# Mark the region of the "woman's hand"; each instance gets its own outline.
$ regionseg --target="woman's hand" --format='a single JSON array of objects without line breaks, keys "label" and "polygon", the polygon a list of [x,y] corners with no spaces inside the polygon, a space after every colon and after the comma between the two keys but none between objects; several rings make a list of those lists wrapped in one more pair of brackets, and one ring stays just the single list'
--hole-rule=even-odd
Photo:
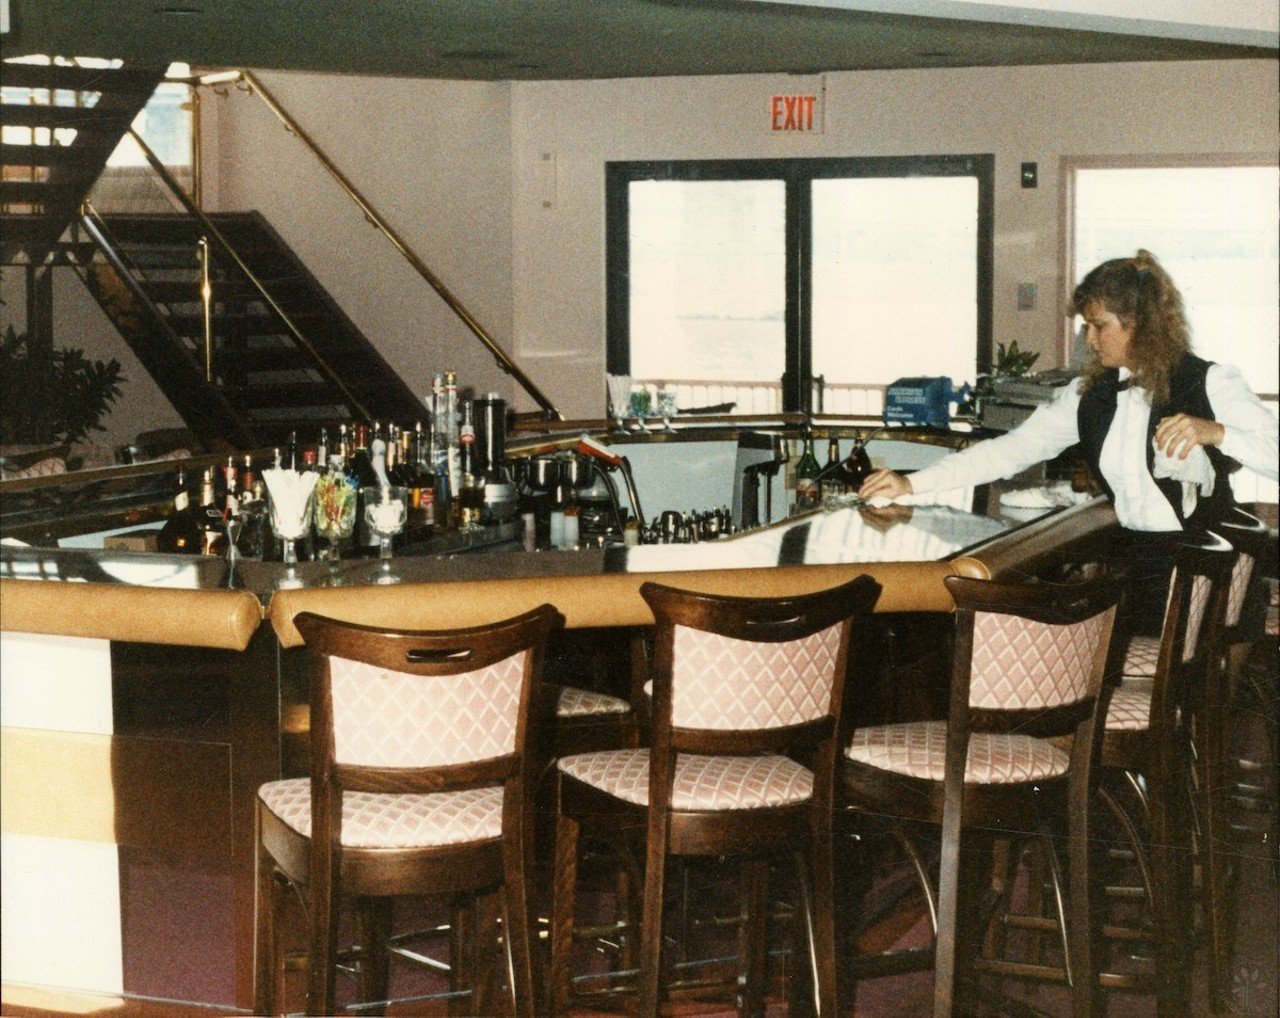
[{"label": "woman's hand", "polygon": [[911,483],[906,477],[885,468],[874,472],[865,479],[859,490],[858,495],[863,498],[873,498],[877,497],[891,499],[911,494],[913,490]]},{"label": "woman's hand", "polygon": [[1225,428],[1220,422],[1194,417],[1184,413],[1180,413],[1162,419],[1158,425],[1154,436],[1155,448],[1168,456],[1185,460],[1195,446],[1216,446],[1221,444],[1225,435]]}]

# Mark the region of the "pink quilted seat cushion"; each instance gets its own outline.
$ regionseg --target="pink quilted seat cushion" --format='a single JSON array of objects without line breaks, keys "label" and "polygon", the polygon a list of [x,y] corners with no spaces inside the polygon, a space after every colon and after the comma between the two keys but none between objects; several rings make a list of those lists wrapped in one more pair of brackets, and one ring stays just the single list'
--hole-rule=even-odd
[{"label": "pink quilted seat cushion", "polygon": [[1124,676],[1151,678],[1155,676],[1159,657],[1160,638],[1148,636],[1136,636],[1131,638],[1126,651],[1122,672]]},{"label": "pink quilted seat cushion", "polygon": [[976,612],[975,619],[970,705],[975,708],[998,709],[1036,709],[1076,702],[1087,696],[1095,654],[1099,648],[1103,631],[1111,613],[1107,611],[1072,625],[1055,625],[993,612]]},{"label": "pink quilted seat cushion", "polygon": [[[946,722],[932,721],[875,726],[857,729],[844,753],[850,760],[902,775],[936,781],[945,780]],[[966,784],[1009,784],[1047,779],[1065,773],[1069,766],[1069,756],[1050,742],[1023,735],[996,733],[971,733],[964,778]]]},{"label": "pink quilted seat cushion", "polygon": [[574,687],[562,687],[556,704],[555,717],[566,718],[625,713],[630,710],[630,704],[624,699]]},{"label": "pink quilted seat cushion", "polygon": [[1152,696],[1151,687],[1138,684],[1123,684],[1115,690],[1108,709],[1105,726],[1108,731],[1137,731],[1149,728]]},{"label": "pink quilted seat cushion", "polygon": [[[684,810],[722,810],[773,807],[808,800],[812,794],[812,772],[786,757],[771,755],[743,757],[678,754],[672,800],[674,808]],[[648,805],[649,781],[649,750],[640,748],[578,754],[560,759],[557,766],[563,773],[625,801],[641,806]]]},{"label": "pink quilted seat cushion", "polygon": [[448,676],[417,676],[337,657],[330,658],[333,691],[335,758],[340,763],[390,767],[424,767],[454,764],[504,755],[514,750],[526,652],[471,672]]},{"label": "pink quilted seat cushion", "polygon": [[835,625],[805,638],[781,643],[746,641],[676,625],[673,650],[673,724],[678,727],[717,729],[762,729],[800,723],[824,716],[829,709],[842,627]]},{"label": "pink quilted seat cushion", "polygon": [[[458,844],[501,837],[502,786],[444,793],[420,794],[389,794],[358,792],[344,792],[341,842],[343,846],[363,848],[406,848]],[[259,788],[259,796],[268,809],[300,834],[310,837],[312,825],[310,778],[271,781]]]},{"label": "pink quilted seat cushion", "polygon": [[1231,576],[1225,625],[1234,626],[1239,623],[1242,613],[1255,562],[1253,556],[1240,554],[1235,561]]}]

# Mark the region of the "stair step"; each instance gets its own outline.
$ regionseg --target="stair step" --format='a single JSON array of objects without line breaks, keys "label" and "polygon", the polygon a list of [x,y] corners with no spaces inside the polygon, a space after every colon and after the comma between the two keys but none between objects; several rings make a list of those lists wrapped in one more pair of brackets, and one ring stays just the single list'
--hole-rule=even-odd
[{"label": "stair step", "polygon": [[93,160],[81,147],[73,145],[49,144],[1,144],[0,149],[0,165],[7,167],[63,167],[72,166],[81,168]]},{"label": "stair step", "polygon": [[57,187],[52,187],[46,182],[5,180],[0,182],[0,202],[45,206],[57,193]]},{"label": "stair step", "polygon": [[[259,336],[290,336],[289,328],[274,315],[263,313],[236,313],[218,312],[214,315],[216,332],[220,335]],[[203,331],[203,315],[180,313],[167,317],[172,328],[181,333],[191,334]],[[309,327],[323,321],[325,316],[315,313],[290,315],[291,319],[304,335],[308,335]]]},{"label": "stair step", "polygon": [[90,91],[123,95],[149,95],[156,89],[158,70],[150,67],[92,68],[88,67],[4,62],[3,68],[4,86],[10,88],[59,89],[77,91]]},{"label": "stair step", "polygon": [[324,382],[297,382],[247,386],[239,390],[235,398],[235,402],[254,408],[319,406],[337,405],[345,402],[333,387]]},{"label": "stair step", "polygon": [[115,133],[120,129],[115,117],[105,117],[100,113],[96,118],[94,108],[6,103],[0,105],[0,122],[7,127],[40,128],[71,128],[86,134],[98,134]]},{"label": "stair step", "polygon": [[239,350],[224,349],[221,354],[224,363],[249,373],[281,371],[304,370],[312,368],[313,363],[309,355],[293,346],[276,346],[278,347],[256,348],[251,347]]}]

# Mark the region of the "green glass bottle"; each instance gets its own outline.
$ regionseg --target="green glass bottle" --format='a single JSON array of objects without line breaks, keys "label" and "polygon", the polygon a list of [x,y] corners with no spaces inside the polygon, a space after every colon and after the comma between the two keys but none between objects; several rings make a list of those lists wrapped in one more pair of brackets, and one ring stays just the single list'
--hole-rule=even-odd
[{"label": "green glass bottle", "polygon": [[796,467],[796,500],[795,511],[802,512],[815,507],[820,503],[819,482],[820,467],[814,453],[812,431],[806,430],[804,435],[803,450]]}]

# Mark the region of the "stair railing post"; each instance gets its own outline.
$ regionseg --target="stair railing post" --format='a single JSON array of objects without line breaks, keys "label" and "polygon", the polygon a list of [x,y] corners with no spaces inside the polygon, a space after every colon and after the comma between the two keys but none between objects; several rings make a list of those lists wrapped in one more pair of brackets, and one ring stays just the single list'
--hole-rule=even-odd
[{"label": "stair railing post", "polygon": [[200,291],[202,314],[206,381],[212,383],[214,379],[213,366],[213,350],[214,346],[213,325],[213,300],[210,265],[211,260],[208,236],[201,235],[198,242],[198,248],[201,278]]}]

